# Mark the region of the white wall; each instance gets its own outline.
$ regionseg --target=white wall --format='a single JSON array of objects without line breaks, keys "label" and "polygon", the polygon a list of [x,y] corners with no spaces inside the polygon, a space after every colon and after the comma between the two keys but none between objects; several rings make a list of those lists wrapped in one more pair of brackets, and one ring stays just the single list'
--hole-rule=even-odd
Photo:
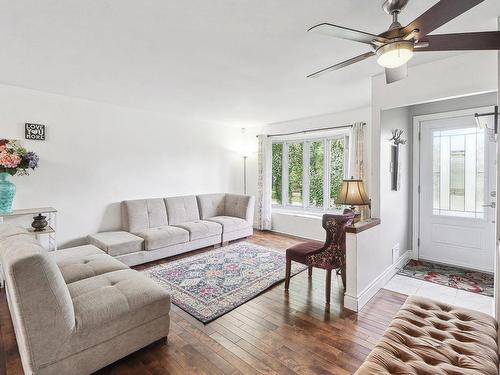
[{"label": "white wall", "polygon": [[241,129],[214,126],[193,121],[172,119],[165,115],[80,99],[61,96],[9,86],[0,85],[0,102],[2,106],[0,113],[0,138],[24,138],[23,127],[25,122],[47,124],[47,141],[22,141],[27,148],[38,153],[41,159],[39,169],[27,176],[14,178],[17,188],[14,208],[53,206],[59,210],[58,225],[58,242],[63,245],[81,244],[85,235],[98,231],[119,229],[121,225],[120,200],[214,192],[242,192],[242,167],[238,154],[230,149],[237,143]]},{"label": "white wall", "polygon": [[493,106],[497,104],[497,93],[494,92],[467,96],[463,97],[437,101],[410,106],[410,115],[411,117],[423,115],[447,112],[490,106]]},{"label": "white wall", "polygon": [[[410,112],[408,107],[381,111],[381,127],[380,158],[381,162],[380,183],[380,189],[382,198],[380,209],[380,215],[384,218],[381,224],[380,246],[384,251],[378,252],[372,261],[380,263],[380,270],[392,263],[392,249],[395,245],[399,244],[401,254],[410,249],[411,237],[411,173],[412,137]],[[400,191],[393,191],[391,185],[392,175],[390,170],[392,142],[389,141],[392,129],[400,129],[404,131],[403,136],[407,143],[399,146],[400,178]]]},{"label": "white wall", "polygon": [[[247,129],[246,134],[247,147],[256,151],[257,143],[255,136],[258,134],[277,134],[331,127],[339,127],[349,125],[355,122],[369,122],[370,112],[369,106],[352,110],[327,114],[306,118],[297,119],[284,122],[270,124],[255,128]],[[325,240],[325,233],[321,225],[321,215],[314,216],[309,214],[305,216],[287,213],[284,214],[274,211],[272,217],[272,230],[277,232],[284,233],[311,239],[321,240]],[[249,194],[257,195],[257,156],[255,152],[248,159],[248,190]],[[368,134],[366,139],[370,139]]]}]

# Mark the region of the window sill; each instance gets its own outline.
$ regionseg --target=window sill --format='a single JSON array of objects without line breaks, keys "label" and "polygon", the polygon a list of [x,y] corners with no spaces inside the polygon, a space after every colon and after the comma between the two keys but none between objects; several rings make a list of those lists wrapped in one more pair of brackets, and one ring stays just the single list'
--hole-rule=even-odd
[{"label": "window sill", "polygon": [[328,213],[336,214],[340,214],[343,212],[334,210],[328,211],[320,211],[322,210],[315,211],[301,210],[281,208],[273,208],[272,210],[272,214],[286,215],[291,216],[307,218],[316,219],[322,219],[323,214]]}]

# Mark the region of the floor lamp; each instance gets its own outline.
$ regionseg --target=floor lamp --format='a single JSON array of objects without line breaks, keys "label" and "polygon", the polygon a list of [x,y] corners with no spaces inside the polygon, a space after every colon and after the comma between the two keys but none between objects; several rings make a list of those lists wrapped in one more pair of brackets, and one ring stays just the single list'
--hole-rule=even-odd
[{"label": "floor lamp", "polygon": [[243,155],[244,172],[244,176],[243,180],[244,184],[244,194],[247,194],[247,160],[248,156],[247,155]]}]

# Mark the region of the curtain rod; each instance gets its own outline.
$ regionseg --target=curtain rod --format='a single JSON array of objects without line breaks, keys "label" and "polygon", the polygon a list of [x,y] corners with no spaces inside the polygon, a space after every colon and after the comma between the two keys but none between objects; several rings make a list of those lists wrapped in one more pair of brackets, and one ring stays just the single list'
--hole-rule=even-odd
[{"label": "curtain rod", "polygon": [[[308,130],[292,132],[288,133],[282,133],[266,135],[268,137],[286,136],[291,135],[300,134],[304,134],[312,132],[317,132],[321,131],[346,128],[351,128],[355,125],[352,124],[350,125],[332,127],[320,128]],[[363,126],[367,123],[363,122],[361,123]],[[259,135],[255,136],[258,137]]]}]

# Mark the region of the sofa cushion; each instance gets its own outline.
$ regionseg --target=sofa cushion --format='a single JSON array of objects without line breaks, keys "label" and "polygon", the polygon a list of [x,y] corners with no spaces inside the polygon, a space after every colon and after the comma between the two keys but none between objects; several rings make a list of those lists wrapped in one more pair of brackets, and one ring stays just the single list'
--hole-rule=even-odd
[{"label": "sofa cushion", "polygon": [[200,219],[198,207],[197,200],[195,196],[182,196],[178,197],[173,197],[165,198],[165,201],[170,225],[175,225],[187,222],[195,221]]},{"label": "sofa cushion", "polygon": [[204,219],[216,216],[222,216],[226,213],[224,213],[225,193],[220,193],[218,194],[209,194],[197,195],[197,201],[200,215],[200,219]]},{"label": "sofa cushion", "polygon": [[128,269],[108,273],[72,283],[68,285],[74,308],[77,331],[86,331],[106,325],[128,315],[142,314],[146,315],[145,320],[151,320],[169,313],[170,307],[170,297],[166,291],[151,280],[134,270]]},{"label": "sofa cushion", "polygon": [[163,227],[151,228],[137,234],[145,240],[144,247],[145,250],[153,250],[157,249],[182,243],[189,242],[189,233],[187,230],[173,226],[161,226]]},{"label": "sofa cushion", "polygon": [[252,227],[252,224],[245,220],[237,217],[227,216],[218,216],[212,217],[207,219],[207,221],[212,221],[222,225],[224,233],[245,229]]},{"label": "sofa cushion", "polygon": [[[78,255],[78,251],[74,249],[68,249],[54,253],[56,260],[56,262],[62,274],[64,279],[67,284],[95,276],[114,271],[128,269],[126,265],[114,258],[108,255],[91,245],[88,245],[89,247],[82,247],[82,253]],[[91,254],[92,249],[89,248],[91,246],[100,252],[98,253]]]},{"label": "sofa cushion", "polygon": [[212,221],[200,220],[190,222],[186,222],[175,226],[187,230],[190,234],[190,239],[191,241],[205,238],[222,234],[222,225],[218,223]]},{"label": "sofa cushion", "polygon": [[106,253],[93,245],[83,245],[81,246],[77,246],[69,248],[58,250],[54,253],[57,259],[58,260],[91,255],[102,254]]},{"label": "sofa cushion", "polygon": [[4,224],[0,225],[0,240],[9,237],[22,234],[29,234],[29,232],[24,228],[23,227],[11,224]]},{"label": "sofa cushion", "polygon": [[161,197],[156,199],[150,199],[132,200],[124,201],[122,204],[122,212],[125,229],[132,233],[138,233],[148,228],[163,226],[168,224],[167,213],[164,200]]},{"label": "sofa cushion", "polygon": [[225,194],[224,216],[230,216],[237,217],[248,221],[253,222],[254,209],[255,203],[255,198],[249,195],[229,194]]},{"label": "sofa cushion", "polygon": [[130,253],[141,251],[143,248],[144,239],[128,232],[122,231],[111,231],[109,232],[103,232],[92,234],[87,237],[91,244],[103,250],[108,254],[113,256],[117,256]]}]

